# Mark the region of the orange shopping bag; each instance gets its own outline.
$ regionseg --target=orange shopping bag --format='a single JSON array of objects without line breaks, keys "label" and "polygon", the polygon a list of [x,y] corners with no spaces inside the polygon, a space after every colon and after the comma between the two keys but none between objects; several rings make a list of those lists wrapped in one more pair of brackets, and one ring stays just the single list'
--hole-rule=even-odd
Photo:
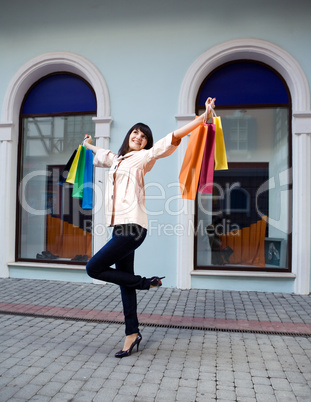
[{"label": "orange shopping bag", "polygon": [[202,162],[205,146],[207,135],[207,125],[202,124],[191,133],[185,156],[183,162],[179,176],[179,180],[182,198],[187,199],[194,200],[196,197],[199,179],[201,170]]}]

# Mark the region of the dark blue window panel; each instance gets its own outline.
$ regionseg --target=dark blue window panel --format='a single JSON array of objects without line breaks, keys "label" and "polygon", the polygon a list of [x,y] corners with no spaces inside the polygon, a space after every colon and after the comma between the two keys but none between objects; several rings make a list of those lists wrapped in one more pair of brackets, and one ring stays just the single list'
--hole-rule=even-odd
[{"label": "dark blue window panel", "polygon": [[226,65],[213,73],[204,84],[200,90],[198,105],[203,106],[208,96],[216,97],[216,106],[227,105],[242,105],[285,104],[289,104],[289,97],[285,85],[279,76],[269,68],[261,64],[249,62],[239,62]]},{"label": "dark blue window panel", "polygon": [[22,114],[47,114],[58,113],[85,112],[96,111],[96,99],[92,90],[85,82],[78,77],[67,74],[57,74],[45,78],[32,88],[27,97],[23,105]]}]

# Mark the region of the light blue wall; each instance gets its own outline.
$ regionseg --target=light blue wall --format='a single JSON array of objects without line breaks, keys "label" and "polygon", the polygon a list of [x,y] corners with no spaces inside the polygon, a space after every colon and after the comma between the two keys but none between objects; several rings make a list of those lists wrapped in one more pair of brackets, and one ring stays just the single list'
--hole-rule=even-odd
[{"label": "light blue wall", "polygon": [[227,277],[219,276],[197,276],[192,277],[191,286],[194,289],[209,289],[218,290],[241,291],[269,292],[294,293],[294,278],[280,278],[248,277],[247,276],[243,277],[230,276],[229,272]]},{"label": "light blue wall", "polygon": [[86,282],[91,283],[92,279],[87,275],[85,269],[70,269],[62,268],[63,269],[56,268],[35,266],[31,267],[28,264],[18,266],[14,265],[10,265],[10,278],[29,279],[50,280],[54,280],[76,282]]},{"label": "light blue wall", "polygon": [[[127,118],[136,120],[142,117],[165,131],[175,126],[170,112],[177,112],[177,99],[182,80],[191,63],[202,53],[214,45],[236,38],[255,38],[271,41],[289,52],[300,63],[310,82],[311,76],[310,53],[309,49],[310,31],[311,3],[304,0],[298,0],[294,3],[288,0],[251,0],[235,1],[221,0],[214,2],[203,0],[157,0],[118,0],[112,1],[88,0],[56,0],[52,1],[42,0],[15,0],[1,5],[0,22],[1,79],[0,88],[0,102],[10,80],[19,67],[33,57],[49,51],[69,51],[83,55],[96,65],[102,72],[108,84],[112,105],[112,113],[115,120],[125,122],[119,126],[115,122],[115,128],[127,127]],[[162,111],[167,120],[160,123],[154,110],[155,105],[158,113]]]},{"label": "light blue wall", "polygon": [[[286,50],[299,62],[311,85],[310,40],[311,4],[303,0],[292,1],[286,0],[250,0],[236,1],[220,0],[216,2],[201,0],[151,0],[106,0],[53,0],[15,0],[1,4],[0,21],[0,53],[1,57],[0,72],[0,108],[9,82],[20,67],[31,59],[43,53],[55,51],[67,51],[82,55],[96,65],[105,78],[110,93],[112,118],[111,147],[116,152],[129,126],[139,120],[151,125],[156,140],[176,128],[175,116],[178,112],[178,101],[181,84],[188,68],[203,52],[220,43],[237,38],[254,38],[270,41]],[[166,286],[176,286],[176,237],[151,233],[137,253],[137,272],[147,276],[156,274],[167,275]],[[168,189],[168,184],[178,181],[177,158],[177,153],[168,159],[158,162],[151,173],[146,176],[146,182],[159,182],[164,186],[166,199],[178,195],[178,189]],[[160,224],[176,224],[177,218],[168,214],[157,217]],[[148,204],[150,210],[158,210],[164,206],[165,200]]]}]

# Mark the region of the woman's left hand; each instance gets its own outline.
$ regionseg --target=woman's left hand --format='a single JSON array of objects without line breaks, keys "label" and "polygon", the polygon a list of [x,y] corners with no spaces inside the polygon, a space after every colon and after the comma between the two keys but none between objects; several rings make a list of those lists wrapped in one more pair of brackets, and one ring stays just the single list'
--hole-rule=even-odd
[{"label": "woman's left hand", "polygon": [[213,113],[213,109],[215,108],[215,102],[216,98],[214,98],[208,97],[205,103],[206,110],[206,114],[207,120],[212,117]]}]

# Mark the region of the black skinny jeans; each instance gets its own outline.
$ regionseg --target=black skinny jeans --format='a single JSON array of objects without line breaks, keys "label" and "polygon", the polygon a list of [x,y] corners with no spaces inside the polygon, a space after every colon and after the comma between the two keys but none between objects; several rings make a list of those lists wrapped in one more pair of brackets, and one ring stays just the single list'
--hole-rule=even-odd
[{"label": "black skinny jeans", "polygon": [[[139,332],[138,326],[136,289],[147,290],[150,288],[150,279],[134,274],[134,250],[140,246],[146,237],[147,230],[139,225],[133,224],[127,224],[125,225],[117,225],[114,227],[112,239],[90,259],[86,266],[87,273],[90,277],[119,285],[121,290],[121,294],[125,319],[125,334],[128,335]],[[116,269],[110,267],[115,264]]]}]

